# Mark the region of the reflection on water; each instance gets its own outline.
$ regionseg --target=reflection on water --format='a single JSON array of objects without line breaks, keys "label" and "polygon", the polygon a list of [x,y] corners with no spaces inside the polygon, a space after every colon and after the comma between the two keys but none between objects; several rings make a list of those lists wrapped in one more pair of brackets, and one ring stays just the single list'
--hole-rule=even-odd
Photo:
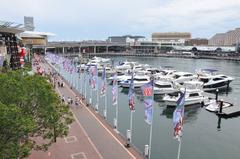
[{"label": "reflection on water", "polygon": [[221,117],[218,117],[217,128],[218,131],[221,131]]},{"label": "reflection on water", "polygon": [[[184,122],[186,123],[191,122],[197,119],[197,115],[199,114],[201,108],[201,104],[194,104],[196,105],[187,106],[185,107],[184,118]],[[172,119],[173,117],[173,113],[175,109],[175,107],[165,106],[165,107],[160,115],[162,116],[166,116],[168,118]]]}]

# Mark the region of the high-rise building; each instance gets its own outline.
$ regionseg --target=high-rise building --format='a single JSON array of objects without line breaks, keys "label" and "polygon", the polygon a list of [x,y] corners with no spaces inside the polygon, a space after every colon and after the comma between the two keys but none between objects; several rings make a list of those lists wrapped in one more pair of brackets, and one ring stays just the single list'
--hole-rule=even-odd
[{"label": "high-rise building", "polygon": [[209,45],[214,46],[233,46],[237,44],[239,41],[240,43],[240,28],[235,28],[237,29],[227,31],[226,33],[218,33],[214,35],[214,36],[209,39]]},{"label": "high-rise building", "polygon": [[34,31],[35,27],[34,26],[34,18],[32,17],[24,16],[24,26],[27,32],[28,31]]}]

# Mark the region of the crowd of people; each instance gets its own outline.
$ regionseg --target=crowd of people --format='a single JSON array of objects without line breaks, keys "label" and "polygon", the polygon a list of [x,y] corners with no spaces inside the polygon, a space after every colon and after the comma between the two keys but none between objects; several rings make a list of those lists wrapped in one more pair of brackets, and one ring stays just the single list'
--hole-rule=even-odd
[{"label": "crowd of people", "polygon": [[[59,88],[64,88],[65,84],[63,78],[55,71],[50,69],[50,68],[47,69],[42,65],[39,64],[44,63],[40,56],[38,54],[34,54],[33,61],[33,65],[36,69],[37,73],[42,76],[49,76],[49,81],[53,86],[54,88],[58,87]],[[80,106],[80,98],[77,96],[75,96],[75,100],[74,100],[70,97],[64,98],[66,97],[62,94],[63,95],[59,95],[60,101],[65,104],[71,105]]]}]

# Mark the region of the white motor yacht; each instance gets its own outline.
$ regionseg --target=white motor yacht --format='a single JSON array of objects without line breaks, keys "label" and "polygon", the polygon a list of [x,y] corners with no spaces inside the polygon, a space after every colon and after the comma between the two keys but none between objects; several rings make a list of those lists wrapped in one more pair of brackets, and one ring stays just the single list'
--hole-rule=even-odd
[{"label": "white motor yacht", "polygon": [[[209,103],[209,98],[203,95],[202,82],[195,80],[191,81],[187,81],[183,83],[183,85],[178,84],[177,83],[175,87],[180,89],[181,92],[184,92],[186,88],[185,101],[185,105],[203,104],[204,106],[207,103]],[[162,100],[166,102],[166,105],[172,106],[176,106],[176,103],[180,96],[180,92],[177,97],[175,96],[165,95]]]},{"label": "white motor yacht", "polygon": [[172,82],[159,80],[155,80],[154,83],[154,95],[158,95],[169,94],[177,92],[178,90],[174,88],[174,86]]},{"label": "white motor yacht", "polygon": [[[108,75],[108,77],[116,72],[116,71],[109,66],[107,66],[105,67],[106,75],[107,77]],[[98,70],[98,74],[101,75],[102,75],[103,71],[103,67],[100,67]]]},{"label": "white motor yacht", "polygon": [[[208,97],[206,97],[203,95],[203,91],[198,89],[186,89],[185,100],[184,106],[185,105],[189,105],[200,104],[204,104],[208,101]],[[166,95],[163,97],[163,101],[167,104],[166,105],[170,106],[174,106],[174,108],[177,104],[177,100],[178,100],[180,96],[180,92],[177,97],[175,96]]]},{"label": "white motor yacht", "polygon": [[227,89],[225,88],[229,87],[230,81],[231,83],[234,79],[234,78],[221,74],[217,74],[219,75],[211,75],[199,76],[198,78],[202,83],[203,81],[203,87],[204,91],[213,91],[217,89]]},{"label": "white motor yacht", "polygon": [[159,80],[163,79],[164,81],[168,80],[169,81],[172,77],[174,72],[176,72],[176,70],[170,69],[163,69],[165,70],[160,70],[160,72],[155,74],[154,75],[154,79]]},{"label": "white motor yacht", "polygon": [[[116,79],[117,79],[118,82],[129,80],[131,79],[131,75],[129,74],[121,74],[123,75],[118,75]],[[112,76],[108,78],[112,83],[114,77]]]},{"label": "white motor yacht", "polygon": [[197,79],[197,75],[187,72],[174,72],[172,77],[174,82],[176,82],[180,84],[182,84],[187,81],[196,80]]},{"label": "white motor yacht", "polygon": [[134,67],[136,64],[136,62],[130,62],[126,61],[124,62],[123,62],[116,66],[115,68],[117,71],[118,72],[124,72],[125,70],[134,68]]},{"label": "white motor yacht", "polygon": [[213,91],[217,89],[225,89],[230,86],[229,85],[234,79],[235,78],[222,74],[217,74],[217,71],[219,70],[211,69],[203,69],[199,70],[196,70],[196,74],[198,75],[198,79],[202,82],[203,82],[203,87],[204,91]]},{"label": "white motor yacht", "polygon": [[[135,75],[133,80],[134,86],[135,88],[140,87],[145,84],[149,82],[150,81],[150,77],[146,75]],[[132,79],[128,79],[128,80],[121,81],[120,84],[123,88],[129,88],[131,80]]]}]

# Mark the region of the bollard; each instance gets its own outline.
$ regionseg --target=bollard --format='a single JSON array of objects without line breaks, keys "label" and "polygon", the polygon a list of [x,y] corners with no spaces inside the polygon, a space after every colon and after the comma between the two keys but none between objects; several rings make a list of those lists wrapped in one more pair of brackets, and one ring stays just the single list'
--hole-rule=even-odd
[{"label": "bollard", "polygon": [[93,99],[89,98],[89,104],[92,104],[92,100]]},{"label": "bollard", "polygon": [[144,154],[144,159],[148,159],[149,157],[149,145],[145,145]]},{"label": "bollard", "polygon": [[221,98],[220,105],[219,113],[222,113],[223,101]]},{"label": "bollard", "polygon": [[107,114],[105,113],[107,113],[106,110],[105,108],[103,114],[105,119],[106,117]]},{"label": "bollard", "polygon": [[218,94],[219,90],[217,88],[216,90],[216,94],[215,99],[217,103],[218,98]]},{"label": "bollard", "polygon": [[127,132],[127,136],[126,147],[129,148],[130,147],[131,137],[131,132],[132,131],[128,130],[127,130],[126,134]]},{"label": "bollard", "polygon": [[118,119],[114,118],[114,129],[117,129],[117,120]]},{"label": "bollard", "polygon": [[97,108],[95,108],[97,113],[98,111],[98,105],[97,103],[95,107]]}]

